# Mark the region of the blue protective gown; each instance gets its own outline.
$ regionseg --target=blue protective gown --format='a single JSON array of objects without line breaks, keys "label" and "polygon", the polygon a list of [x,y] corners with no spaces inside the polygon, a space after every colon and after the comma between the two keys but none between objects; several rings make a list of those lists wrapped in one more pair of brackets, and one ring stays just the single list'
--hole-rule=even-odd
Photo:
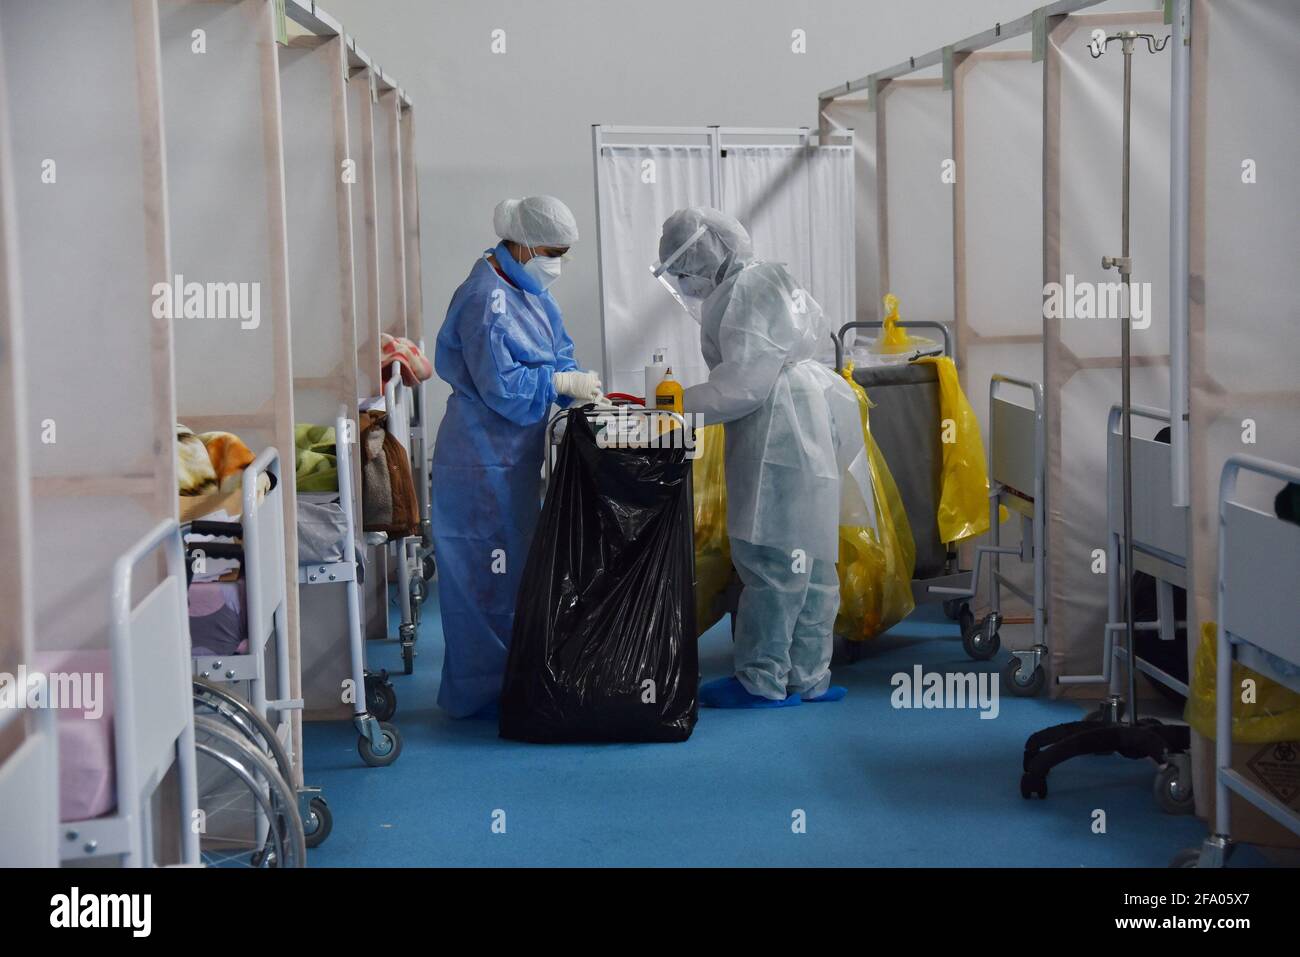
[{"label": "blue protective gown", "polygon": [[577,369],[572,342],[556,304],[500,245],[492,252],[511,281],[503,280],[484,256],[454,294],[436,343],[435,370],[453,388],[438,433],[432,463],[432,520],[445,651],[438,705],[455,717],[466,717],[493,705],[499,697],[511,635],[517,591],[539,514],[545,426],[551,404],[557,400],[553,374]]}]

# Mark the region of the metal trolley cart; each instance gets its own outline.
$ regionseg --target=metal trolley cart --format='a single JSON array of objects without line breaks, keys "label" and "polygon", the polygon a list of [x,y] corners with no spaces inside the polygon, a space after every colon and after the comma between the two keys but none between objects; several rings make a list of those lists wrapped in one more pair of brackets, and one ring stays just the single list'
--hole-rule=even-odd
[{"label": "metal trolley cart", "polygon": [[[962,620],[963,644],[970,656],[980,660],[990,658],[997,648],[970,640],[974,623],[960,596],[970,596],[971,571],[958,568],[958,554],[939,538],[937,517],[942,477],[941,413],[938,376],[932,364],[911,361],[929,355],[952,355],[951,333],[943,323],[919,320],[898,322],[899,328],[935,330],[942,335],[942,346],[909,354],[905,363],[854,368],[853,379],[867,390],[875,406],[872,416],[872,434],[894,476],[916,544],[916,562],[912,590],[916,604],[940,601],[949,617]],[[846,334],[855,329],[883,330],[882,321],[853,321],[845,324],[834,335],[836,371],[843,372]],[[862,653],[858,643],[850,643],[848,651]]]},{"label": "metal trolley cart", "polygon": [[1300,618],[1300,527],[1235,500],[1237,479],[1244,472],[1300,484],[1300,469],[1251,456],[1233,455],[1224,464],[1219,489],[1218,596],[1215,761],[1215,817],[1213,831],[1201,847],[1182,852],[1173,862],[1175,866],[1220,867],[1232,852],[1231,796],[1238,795],[1295,833],[1300,834],[1300,814],[1232,769],[1232,703],[1238,697],[1231,670],[1236,662],[1300,693],[1300,641],[1295,624]]},{"label": "metal trolley cart", "polygon": [[[400,362],[392,362],[390,377],[384,388],[387,432],[402,444],[411,467],[421,516],[421,535],[404,537],[390,541],[397,578],[396,597],[400,612],[399,637],[405,674],[413,673],[416,642],[418,638],[421,607],[427,592],[423,575],[423,548],[427,529],[428,493],[420,491],[427,483],[423,465],[423,426],[418,426],[419,437],[417,441],[417,423],[422,419],[423,383],[416,391],[404,385],[401,378]],[[421,461],[417,467],[417,453]]]},{"label": "metal trolley cart", "polygon": [[[973,599],[978,591],[983,559],[989,557],[989,614],[976,624],[968,602],[962,601],[959,612],[964,646],[973,659],[988,658],[1000,648],[1001,590],[1005,588],[1032,607],[1033,643],[1028,649],[1014,650],[1002,671],[1003,687],[1014,696],[1029,697],[1038,694],[1046,684],[1044,663],[1048,652],[1045,640],[1045,429],[1043,390],[1039,383],[995,373],[989,382],[990,506],[990,544],[977,546],[968,589],[930,586],[936,594]],[[1032,563],[1033,576],[1032,593],[1026,592],[1001,573],[1002,555],[1016,555],[1022,563]],[[1022,518],[1019,547],[1001,545],[1000,507],[1004,505]],[[1003,386],[1016,386],[1032,395],[1032,409],[1009,401],[999,395]]]}]

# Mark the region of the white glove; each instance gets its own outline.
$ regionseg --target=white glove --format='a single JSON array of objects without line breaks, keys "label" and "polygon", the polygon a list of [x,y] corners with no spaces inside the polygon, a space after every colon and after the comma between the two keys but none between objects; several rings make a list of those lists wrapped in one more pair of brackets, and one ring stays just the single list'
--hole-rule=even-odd
[{"label": "white glove", "polygon": [[594,402],[601,394],[601,382],[599,376],[594,372],[567,371],[555,373],[553,377],[553,381],[558,394],[568,396],[581,402]]}]

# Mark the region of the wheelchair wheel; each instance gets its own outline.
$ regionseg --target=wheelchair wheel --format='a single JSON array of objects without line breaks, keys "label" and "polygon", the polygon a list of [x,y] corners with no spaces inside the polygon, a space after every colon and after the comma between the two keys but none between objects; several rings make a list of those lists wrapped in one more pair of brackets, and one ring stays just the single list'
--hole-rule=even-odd
[{"label": "wheelchair wheel", "polygon": [[274,730],[262,715],[257,712],[250,704],[220,685],[195,676],[193,680],[193,695],[195,714],[218,718],[240,732],[254,745],[272,758],[282,778],[286,781],[292,781],[291,765],[287,753]]},{"label": "wheelchair wheel", "polygon": [[201,715],[194,718],[201,834],[201,854],[204,865],[214,867],[289,868],[306,866],[306,843],[295,792],[284,780],[270,758],[221,719]]}]

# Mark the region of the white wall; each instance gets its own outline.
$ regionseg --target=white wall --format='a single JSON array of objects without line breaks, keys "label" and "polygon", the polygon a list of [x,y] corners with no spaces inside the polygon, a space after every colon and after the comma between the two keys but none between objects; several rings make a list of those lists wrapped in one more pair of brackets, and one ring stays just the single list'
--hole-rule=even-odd
[{"label": "white wall", "polygon": [[[385,71],[399,80],[416,102],[424,266],[425,335],[430,352],[452,292],[466,275],[476,255],[496,242],[491,230],[491,209],[499,199],[543,192],[560,196],[575,210],[583,240],[554,290],[576,344],[579,361],[598,368],[600,347],[590,126],[594,124],[815,126],[817,92],[1028,13],[1040,0],[512,0],[321,0]],[[791,53],[791,32],[806,31],[807,53]],[[446,387],[438,380],[432,393],[434,417],[440,416]],[[506,54],[491,53],[491,33],[506,30]],[[1133,0],[1123,6],[1148,9],[1153,0]]]}]

